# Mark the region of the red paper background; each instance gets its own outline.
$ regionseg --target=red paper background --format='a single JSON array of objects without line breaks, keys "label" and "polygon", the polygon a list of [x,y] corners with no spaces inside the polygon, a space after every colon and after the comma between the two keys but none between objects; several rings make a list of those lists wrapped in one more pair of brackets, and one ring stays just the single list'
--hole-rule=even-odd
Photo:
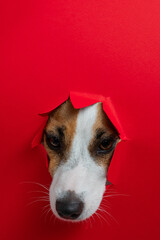
[{"label": "red paper background", "polygon": [[[0,70],[1,74],[0,103],[1,116],[0,121],[1,172],[0,176],[1,190],[0,204],[1,208],[0,219],[0,239],[32,239],[36,240],[47,239],[123,239],[127,240],[160,239],[160,233],[159,227],[160,221],[160,193],[159,189],[160,179],[160,159],[159,155],[160,117],[160,28],[160,2],[155,0],[116,1],[56,0],[43,0],[13,1],[5,0],[0,3],[1,15],[1,37],[0,41],[1,59]],[[119,196],[107,198],[111,209],[106,208],[118,223],[108,216],[109,225],[103,219],[99,220],[96,216],[91,222],[83,224],[68,224],[57,221],[50,221],[50,215],[44,216],[41,211],[45,203],[38,202],[26,208],[26,204],[30,201],[30,197],[43,195],[41,193],[29,192],[43,190],[40,186],[22,183],[31,181],[49,185],[51,179],[45,166],[45,154],[42,147],[31,149],[31,142],[37,130],[43,122],[37,114],[51,108],[55,99],[59,102],[71,90],[100,94],[111,98],[120,120],[124,127],[126,135],[131,140],[118,144],[109,171],[109,176],[115,186],[110,189],[130,196]]]}]

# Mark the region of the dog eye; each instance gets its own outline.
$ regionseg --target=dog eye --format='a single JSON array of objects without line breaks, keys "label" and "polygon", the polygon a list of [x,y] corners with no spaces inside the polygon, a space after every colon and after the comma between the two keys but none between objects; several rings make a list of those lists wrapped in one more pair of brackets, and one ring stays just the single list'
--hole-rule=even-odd
[{"label": "dog eye", "polygon": [[60,142],[58,138],[59,137],[53,136],[52,137],[48,137],[47,136],[46,141],[48,145],[51,149],[56,149],[60,147]]},{"label": "dog eye", "polygon": [[114,143],[114,139],[110,138],[108,139],[104,139],[99,146],[99,151],[103,152],[104,153],[110,152],[113,148]]}]

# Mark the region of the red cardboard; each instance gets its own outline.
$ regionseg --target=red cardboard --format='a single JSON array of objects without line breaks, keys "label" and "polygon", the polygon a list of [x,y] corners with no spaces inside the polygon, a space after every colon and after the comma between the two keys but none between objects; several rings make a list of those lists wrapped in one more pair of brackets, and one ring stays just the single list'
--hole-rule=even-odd
[{"label": "red cardboard", "polygon": [[[97,1],[76,0],[72,1],[57,0],[53,1],[45,0],[12,1],[7,0],[1,1],[0,12],[0,54],[0,107],[1,111],[0,120],[0,142],[1,158],[0,175],[1,191],[0,204],[1,208],[0,217],[0,239],[5,240],[39,240],[43,239],[70,240],[106,239],[111,240],[141,240],[160,239],[160,206],[160,193],[159,189],[160,177],[159,137],[160,133],[160,40],[160,4],[159,0],[111,1],[107,0]],[[87,98],[83,96],[84,101],[78,101],[80,95],[71,93],[72,101],[75,107],[82,107],[94,103],[97,99],[87,100],[89,94],[108,97],[107,104],[102,106],[111,120],[118,128],[121,133],[121,138],[127,137],[130,141],[121,141],[116,147],[108,173],[108,179],[112,184],[106,191],[101,206],[102,210],[84,223],[70,224],[56,220],[49,210],[47,190],[51,182],[51,178],[45,165],[46,154],[42,144],[32,149],[31,144],[37,132],[46,120],[47,116],[41,117],[37,114],[48,112],[66,100],[71,90],[78,93],[87,93]],[[116,115],[110,105],[114,106]],[[125,134],[121,130],[122,124]]]}]

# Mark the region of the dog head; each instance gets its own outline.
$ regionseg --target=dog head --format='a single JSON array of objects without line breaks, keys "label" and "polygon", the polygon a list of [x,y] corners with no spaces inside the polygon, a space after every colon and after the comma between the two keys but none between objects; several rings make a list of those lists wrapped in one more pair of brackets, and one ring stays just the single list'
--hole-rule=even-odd
[{"label": "dog head", "polygon": [[109,165],[115,148],[120,139],[117,131],[103,110],[102,103],[99,102],[87,107],[75,110],[69,98],[67,101],[51,112],[43,134],[43,144],[47,152],[49,164],[49,171],[53,179],[51,184],[49,193],[51,209],[56,217],[68,221],[80,221],[86,219],[96,212],[100,204],[105,190],[106,176]]}]

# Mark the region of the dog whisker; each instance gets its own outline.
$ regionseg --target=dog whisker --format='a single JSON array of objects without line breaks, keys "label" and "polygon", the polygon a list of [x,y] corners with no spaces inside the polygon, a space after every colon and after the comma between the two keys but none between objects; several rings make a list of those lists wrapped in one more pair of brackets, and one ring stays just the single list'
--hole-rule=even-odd
[{"label": "dog whisker", "polygon": [[83,224],[85,229],[88,229],[88,225],[87,222],[88,224],[88,219],[84,219],[82,222],[82,224]]},{"label": "dog whisker", "polygon": [[43,193],[49,195],[49,192],[41,191],[29,191],[29,193]]},{"label": "dog whisker", "polygon": [[92,222],[90,217],[89,220],[91,229],[93,227]]},{"label": "dog whisker", "polygon": [[115,224],[119,224],[117,220],[106,210],[101,208],[98,208],[98,210],[100,210],[102,212],[106,213],[106,215],[107,215],[113,220],[117,223]]},{"label": "dog whisker", "polygon": [[[102,215],[102,212],[98,209],[98,211],[100,211],[98,214],[99,214],[100,217],[102,218],[102,220],[110,226],[111,225],[110,222],[107,220],[108,219],[108,216],[106,214],[105,217]],[[107,217],[105,218],[105,217]]]},{"label": "dog whisker", "polygon": [[46,199],[39,199],[37,200],[36,200],[26,205],[26,207],[27,207],[35,203],[40,202],[50,202]]},{"label": "dog whisker", "polygon": [[21,184],[35,184],[42,187],[43,188],[48,191],[49,191],[49,188],[46,188],[48,187],[40,183],[36,182],[29,181],[25,181],[20,183]]},{"label": "dog whisker", "polygon": [[43,207],[41,217],[45,214],[48,209],[50,209],[50,204],[47,204],[47,205]]},{"label": "dog whisker", "polygon": [[102,221],[101,214],[100,214],[97,212],[95,212],[95,217],[96,215],[99,220],[101,224],[102,225],[103,225]]},{"label": "dog whisker", "polygon": [[46,209],[44,208],[46,208],[50,206],[50,202],[49,204],[45,205],[42,210],[42,211]]},{"label": "dog whisker", "polygon": [[47,200],[49,203],[49,197],[32,197],[29,199],[34,200]]},{"label": "dog whisker", "polygon": [[48,215],[51,210],[51,208],[49,208],[46,214],[45,218],[45,222],[46,224],[46,220]]},{"label": "dog whisker", "polygon": [[48,210],[49,208],[50,210],[49,204],[45,206],[47,208],[42,210],[42,213],[41,218]]},{"label": "dog whisker", "polygon": [[[94,213],[91,217],[93,221],[94,225],[96,221],[96,216],[97,212],[96,214]],[[99,217],[100,216],[97,216],[99,220],[100,220]]]},{"label": "dog whisker", "polygon": [[100,206],[109,208],[110,210],[111,208],[110,203],[107,203],[109,202],[106,200],[104,201],[107,201],[107,202],[102,201],[104,202],[101,202]]},{"label": "dog whisker", "polygon": [[[107,194],[120,194],[121,192],[119,190],[109,189],[111,190],[106,190],[104,194],[104,196]],[[122,193],[122,194],[123,194],[124,193]]]},{"label": "dog whisker", "polygon": [[51,223],[52,219],[54,216],[51,210],[51,214],[49,222]]},{"label": "dog whisker", "polygon": [[110,197],[123,196],[128,196],[126,197],[130,196],[126,194],[110,194],[112,195],[107,195],[103,197],[104,199]]},{"label": "dog whisker", "polygon": [[91,219],[93,219],[93,221],[95,221],[94,214],[93,216],[92,214]]}]

